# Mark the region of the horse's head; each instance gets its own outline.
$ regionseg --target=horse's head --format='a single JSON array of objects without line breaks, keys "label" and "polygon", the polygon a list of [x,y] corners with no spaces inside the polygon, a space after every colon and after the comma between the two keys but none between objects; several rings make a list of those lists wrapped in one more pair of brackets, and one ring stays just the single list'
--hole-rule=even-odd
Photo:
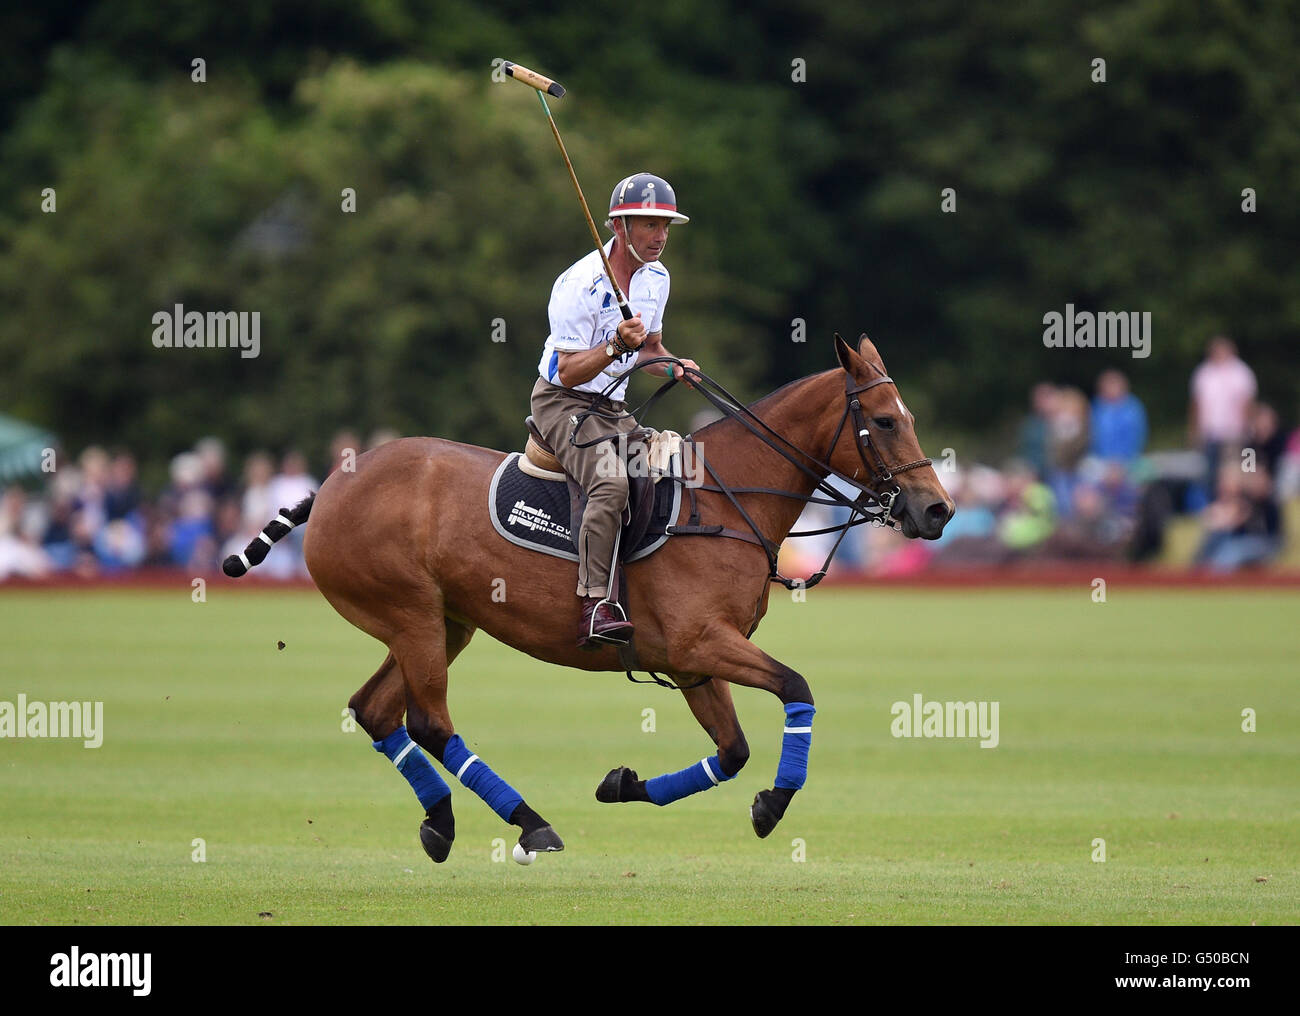
[{"label": "horse's head", "polygon": [[910,538],[938,539],[955,508],[921,449],[914,427],[914,417],[906,408],[873,343],[863,334],[856,352],[838,335],[834,338],[837,357],[846,374],[845,384],[844,437],[835,441],[829,464],[876,492],[888,507],[889,515],[900,523],[903,534]]}]

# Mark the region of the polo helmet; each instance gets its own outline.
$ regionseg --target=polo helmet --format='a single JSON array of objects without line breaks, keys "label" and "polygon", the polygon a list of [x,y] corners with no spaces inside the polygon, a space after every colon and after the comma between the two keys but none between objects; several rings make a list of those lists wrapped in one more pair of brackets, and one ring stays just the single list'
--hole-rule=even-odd
[{"label": "polo helmet", "polygon": [[674,190],[665,180],[652,174],[643,172],[627,177],[616,185],[611,196],[609,212],[609,221],[622,216],[657,216],[670,218],[672,224],[689,223],[689,217],[679,212]]}]

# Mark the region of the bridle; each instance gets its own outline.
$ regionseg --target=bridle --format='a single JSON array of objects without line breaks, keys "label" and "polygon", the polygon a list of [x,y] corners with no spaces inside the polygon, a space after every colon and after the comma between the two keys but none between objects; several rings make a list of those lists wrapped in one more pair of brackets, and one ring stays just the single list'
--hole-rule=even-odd
[{"label": "bridle", "polygon": [[[927,458],[889,467],[875,445],[871,444],[871,436],[858,395],[881,384],[894,384],[893,379],[885,374],[862,384],[852,385],[853,377],[846,370],[846,407],[824,458],[828,461],[838,441],[845,423],[852,416],[855,446],[868,478],[874,486],[860,485],[880,507],[883,518],[875,520],[878,525],[892,524],[892,510],[901,491],[897,483],[889,490],[881,489],[892,483],[896,474],[931,464],[932,460]],[[868,452],[874,461],[868,461]]]}]

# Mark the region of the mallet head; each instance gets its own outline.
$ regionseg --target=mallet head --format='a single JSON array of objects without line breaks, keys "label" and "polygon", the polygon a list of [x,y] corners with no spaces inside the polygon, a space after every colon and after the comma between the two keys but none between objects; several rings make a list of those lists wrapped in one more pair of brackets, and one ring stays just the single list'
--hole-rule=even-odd
[{"label": "mallet head", "polygon": [[509,61],[503,61],[502,67],[507,75],[536,89],[556,97],[562,97],[565,93],[564,87],[557,82],[522,66]]}]

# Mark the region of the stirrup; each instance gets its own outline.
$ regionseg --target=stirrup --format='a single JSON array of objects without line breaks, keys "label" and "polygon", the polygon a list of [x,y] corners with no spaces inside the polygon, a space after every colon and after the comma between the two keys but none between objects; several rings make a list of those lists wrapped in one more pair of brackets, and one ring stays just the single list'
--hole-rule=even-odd
[{"label": "stirrup", "polygon": [[630,623],[625,611],[621,604],[617,600],[613,600],[608,595],[597,602],[593,611],[593,622],[596,613],[599,609],[601,605],[608,605],[612,608],[616,608],[620,620]]},{"label": "stirrup", "polygon": [[596,617],[602,605],[607,605],[616,610],[618,615],[618,619],[626,623],[630,622],[623,607],[615,600],[610,599],[608,595],[598,601],[592,610],[591,621],[585,639],[588,644],[593,642],[617,646],[625,646],[630,644],[630,637],[621,639],[612,637],[608,635],[595,633],[594,628]]}]

